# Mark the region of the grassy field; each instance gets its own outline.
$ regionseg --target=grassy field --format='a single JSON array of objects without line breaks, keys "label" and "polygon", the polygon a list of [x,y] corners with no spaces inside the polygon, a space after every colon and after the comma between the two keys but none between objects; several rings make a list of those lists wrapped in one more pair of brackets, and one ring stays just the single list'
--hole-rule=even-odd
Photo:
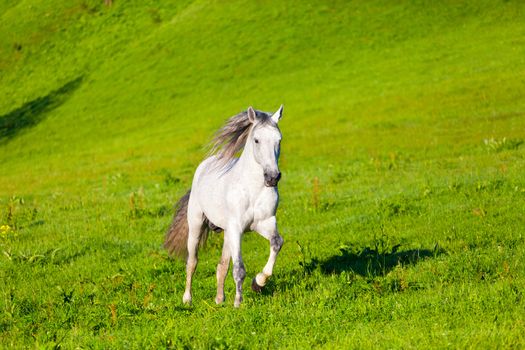
[{"label": "grassy field", "polygon": [[[0,346],[4,348],[342,348],[525,348],[525,4],[521,1],[344,1],[322,2],[280,1],[179,1],[164,5],[152,0],[116,1],[108,8],[102,0],[3,0],[0,4]],[[250,106],[273,111],[283,102],[282,136],[279,228],[286,241],[268,286],[261,295],[249,291],[250,279],[266,264],[269,243],[253,232],[243,238],[243,254],[248,274],[242,308],[233,309],[234,285],[230,275],[226,282],[226,304],[215,306],[215,271],[222,245],[221,234],[213,235],[201,253],[194,284],[193,307],[183,307],[184,262],[169,258],[161,246],[176,201],[190,186],[193,172],[206,153],[205,145],[225,119]]]}]

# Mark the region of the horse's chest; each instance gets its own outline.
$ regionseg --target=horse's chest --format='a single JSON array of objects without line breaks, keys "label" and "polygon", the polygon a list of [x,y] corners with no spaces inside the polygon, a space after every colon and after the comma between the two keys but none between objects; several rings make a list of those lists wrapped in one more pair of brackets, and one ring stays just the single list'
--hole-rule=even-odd
[{"label": "horse's chest", "polygon": [[253,221],[257,221],[266,219],[275,215],[278,203],[279,196],[276,188],[265,187],[254,199],[253,204]]}]

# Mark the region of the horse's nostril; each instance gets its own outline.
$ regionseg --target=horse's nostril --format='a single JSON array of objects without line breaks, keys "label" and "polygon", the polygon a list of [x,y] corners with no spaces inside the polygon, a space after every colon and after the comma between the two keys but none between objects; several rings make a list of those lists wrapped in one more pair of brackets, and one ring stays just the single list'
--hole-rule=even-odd
[{"label": "horse's nostril", "polygon": [[264,172],[264,177],[265,181],[268,185],[275,186],[280,179],[281,177],[281,173],[279,172],[273,172],[268,171],[270,172]]}]

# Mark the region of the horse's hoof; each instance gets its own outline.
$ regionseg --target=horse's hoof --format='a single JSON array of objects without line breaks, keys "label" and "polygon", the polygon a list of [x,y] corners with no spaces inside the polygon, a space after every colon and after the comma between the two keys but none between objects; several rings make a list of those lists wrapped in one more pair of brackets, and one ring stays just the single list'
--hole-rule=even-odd
[{"label": "horse's hoof", "polygon": [[183,304],[188,305],[186,306],[191,306],[192,300],[191,294],[185,293],[183,297]]},{"label": "horse's hoof", "polygon": [[242,296],[237,297],[236,295],[234,302],[234,306],[235,308],[239,308],[243,299],[242,300]]},{"label": "horse's hoof", "polygon": [[261,292],[263,287],[259,285],[258,284],[256,280],[256,278],[253,278],[252,282],[251,287],[254,292],[259,293]]}]

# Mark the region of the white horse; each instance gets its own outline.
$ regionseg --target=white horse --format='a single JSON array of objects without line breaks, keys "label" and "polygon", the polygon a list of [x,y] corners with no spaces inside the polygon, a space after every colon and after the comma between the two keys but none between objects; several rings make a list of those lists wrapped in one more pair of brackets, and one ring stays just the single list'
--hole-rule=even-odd
[{"label": "white horse", "polygon": [[[244,112],[230,118],[227,122],[215,135],[210,157],[204,160],[198,167],[194,175],[191,190],[179,200],[173,221],[167,233],[164,245],[170,253],[187,254],[186,275],[186,287],[183,299],[184,303],[191,304],[192,296],[191,291],[192,277],[197,265],[197,256],[199,243],[204,241],[210,230],[219,231],[224,230],[224,242],[221,259],[217,267],[217,294],[215,300],[218,305],[224,301],[224,281],[229,268],[230,258],[233,263],[233,276],[236,286],[234,306],[239,307],[242,300],[242,286],[246,273],[241,254],[241,238],[243,233],[250,230],[256,231],[270,241],[270,256],[263,270],[252,280],[252,289],[259,293],[272,273],[273,267],[283,242],[277,228],[276,211],[279,199],[277,184],[281,177],[278,165],[280,150],[281,133],[278,126],[283,110],[282,106],[274,114],[257,111],[250,107]],[[236,154],[242,150],[242,154],[236,159]]]}]

